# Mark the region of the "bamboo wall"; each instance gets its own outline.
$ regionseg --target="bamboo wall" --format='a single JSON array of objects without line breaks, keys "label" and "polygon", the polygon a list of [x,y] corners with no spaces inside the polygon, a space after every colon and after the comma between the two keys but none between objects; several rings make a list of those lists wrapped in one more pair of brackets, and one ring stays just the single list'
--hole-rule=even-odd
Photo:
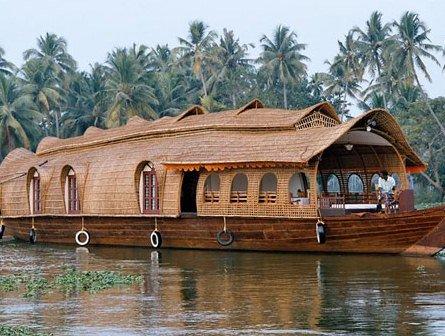
[{"label": "bamboo wall", "polygon": [[[220,179],[220,193],[219,202],[205,202],[204,193],[204,186],[206,178],[213,172],[205,172],[201,174],[198,182],[197,193],[197,203],[198,215],[203,216],[244,216],[287,217],[304,218],[317,216],[316,201],[316,179],[315,168],[313,167],[303,170],[297,170],[292,168],[248,169],[237,169],[218,172]],[[289,182],[294,173],[300,172],[305,173],[310,185],[310,189],[309,194],[311,198],[310,205],[303,205],[291,204],[289,193]],[[277,178],[277,196],[276,203],[259,203],[260,184],[263,176],[268,173],[274,173]],[[230,202],[230,196],[232,180],[239,173],[245,173],[248,179],[247,203],[236,203]]]}]

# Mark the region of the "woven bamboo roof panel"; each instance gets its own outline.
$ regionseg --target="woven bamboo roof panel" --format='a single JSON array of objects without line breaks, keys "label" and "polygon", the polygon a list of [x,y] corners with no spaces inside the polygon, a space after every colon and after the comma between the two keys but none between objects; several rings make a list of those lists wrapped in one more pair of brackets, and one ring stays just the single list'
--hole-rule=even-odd
[{"label": "woven bamboo roof panel", "polygon": [[[181,118],[175,117],[166,117],[150,122],[137,117],[131,118],[127,125],[109,130],[92,129],[83,136],[67,139],[45,138],[38,146],[37,155],[25,150],[14,150],[4,161],[0,173],[5,174],[12,171],[27,171],[30,166],[39,165],[48,158],[56,159],[67,163],[67,154],[73,157],[74,164],[80,164],[85,161],[85,154],[89,152],[102,151],[106,148],[110,153],[106,160],[116,160],[125,151],[134,151],[143,153],[143,157],[157,164],[161,163],[168,166],[221,165],[226,166],[232,164],[237,167],[236,163],[257,163],[281,166],[287,164],[292,165],[305,165],[313,158],[331,145],[343,135],[353,128],[366,128],[366,121],[371,119],[376,121],[375,131],[388,140],[407,160],[407,165],[422,168],[424,164],[408,144],[398,124],[390,114],[383,110],[372,110],[341,124],[330,103],[323,103],[301,110],[287,110],[266,108],[259,102],[238,110],[230,110],[217,113],[208,113],[203,110],[192,108],[183,113]],[[338,123],[333,122],[327,127],[308,127],[296,130],[296,123],[312,113],[322,113]],[[7,163],[14,158],[14,165]]]}]

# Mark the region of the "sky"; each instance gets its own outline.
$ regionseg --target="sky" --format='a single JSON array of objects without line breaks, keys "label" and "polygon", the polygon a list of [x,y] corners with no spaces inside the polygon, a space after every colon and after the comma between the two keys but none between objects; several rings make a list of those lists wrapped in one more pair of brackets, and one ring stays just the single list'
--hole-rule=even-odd
[{"label": "sky", "polygon": [[[256,47],[251,54],[254,58],[259,52],[259,40],[263,34],[269,35],[278,24],[286,25],[296,32],[300,43],[307,43],[305,53],[312,61],[308,64],[309,74],[328,70],[324,60],[332,59],[338,50],[337,41],[343,39],[348,30],[355,26],[363,27],[366,21],[374,10],[382,11],[385,22],[397,19],[407,10],[417,12],[431,29],[431,39],[433,43],[445,46],[445,27],[443,13],[445,13],[445,1],[437,0],[395,0],[391,1],[375,0],[298,1],[284,0],[224,0],[216,1],[194,0],[181,1],[155,0],[0,0],[0,45],[6,52],[5,58],[20,66],[23,62],[22,55],[24,50],[35,46],[37,37],[47,32],[52,32],[67,38],[69,51],[77,61],[80,69],[87,70],[90,64],[105,61],[107,52],[116,47],[130,46],[134,43],[146,45],[150,47],[160,44],[177,45],[177,37],[187,37],[188,24],[195,19],[203,20],[214,30],[221,32],[224,27],[233,30],[243,43],[254,43]],[[445,73],[438,67],[431,64],[429,70],[434,83],[421,82],[431,97],[444,95]],[[445,57],[440,56],[441,63],[445,63]]]}]

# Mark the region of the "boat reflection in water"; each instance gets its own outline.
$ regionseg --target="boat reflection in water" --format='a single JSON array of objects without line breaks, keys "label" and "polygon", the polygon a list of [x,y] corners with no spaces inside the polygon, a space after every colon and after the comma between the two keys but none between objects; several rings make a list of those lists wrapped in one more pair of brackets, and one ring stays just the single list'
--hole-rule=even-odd
[{"label": "boat reflection in water", "polygon": [[220,252],[189,250],[165,250],[161,252],[140,248],[119,248],[91,247],[79,250],[71,247],[31,246],[7,244],[0,247],[3,260],[0,269],[1,274],[23,271],[44,274],[50,276],[60,272],[60,260],[83,270],[115,270],[127,273],[143,274],[145,283],[128,288],[115,288],[94,294],[84,293],[68,297],[56,293],[48,294],[34,301],[24,299],[17,293],[2,294],[0,309],[0,323],[37,326],[39,330],[61,334],[111,335],[115,334],[220,335],[248,335],[309,333],[320,334],[394,334],[407,335],[416,334],[437,335],[445,333],[445,261],[438,259],[361,255],[324,255]]}]

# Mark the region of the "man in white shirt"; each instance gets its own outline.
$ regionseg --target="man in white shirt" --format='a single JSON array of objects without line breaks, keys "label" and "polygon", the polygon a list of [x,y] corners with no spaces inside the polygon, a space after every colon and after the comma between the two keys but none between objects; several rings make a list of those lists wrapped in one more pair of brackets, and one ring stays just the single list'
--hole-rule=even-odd
[{"label": "man in white shirt", "polygon": [[379,205],[383,201],[385,205],[385,212],[388,212],[388,208],[390,204],[394,201],[394,193],[396,188],[396,184],[395,179],[391,176],[390,176],[386,170],[382,170],[380,174],[377,185],[377,189],[379,192],[380,196],[379,201]]}]

